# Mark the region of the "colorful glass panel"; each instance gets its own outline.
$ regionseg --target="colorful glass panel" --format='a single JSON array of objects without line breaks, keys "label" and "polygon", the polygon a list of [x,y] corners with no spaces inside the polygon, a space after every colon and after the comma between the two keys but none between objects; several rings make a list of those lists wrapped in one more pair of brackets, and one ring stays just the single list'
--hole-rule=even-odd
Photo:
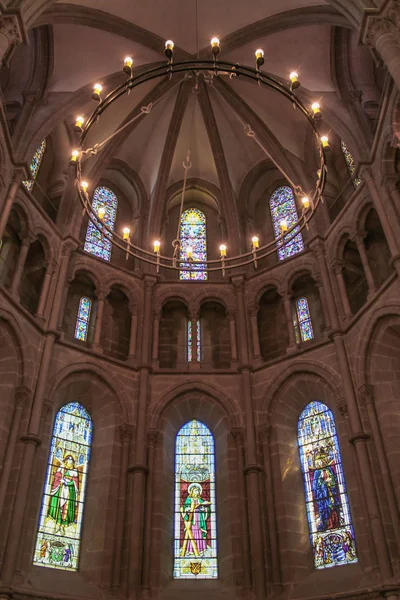
[{"label": "colorful glass panel", "polygon": [[300,330],[301,340],[303,342],[311,341],[314,337],[311,318],[307,299],[304,297],[297,300],[297,309],[298,325]]},{"label": "colorful glass panel", "polygon": [[39,146],[36,151],[33,157],[29,168],[31,173],[31,179],[21,182],[28,191],[32,191],[34,184],[38,174],[39,170],[46,148],[46,139],[44,139]]},{"label": "colorful glass panel", "polygon": [[327,406],[314,400],[301,413],[298,424],[298,442],[304,482],[307,511],[311,543],[314,556],[314,567],[319,569],[358,562],[354,536],[337,434],[333,415]]},{"label": "colorful glass panel", "polygon": [[217,555],[215,476],[214,439],[209,429],[203,424],[196,420],[192,420],[182,427],[176,437],[175,460],[175,528],[174,551],[174,579],[213,579],[218,577]]},{"label": "colorful glass panel", "polygon": [[81,297],[79,305],[78,312],[76,323],[75,334],[74,338],[84,342],[88,339],[87,338],[92,302],[89,298],[85,297]]},{"label": "colorful glass panel", "polygon": [[200,362],[201,360],[201,327],[200,320],[197,320],[197,361]]},{"label": "colorful glass panel", "polygon": [[92,429],[92,422],[90,416],[84,407],[76,401],[63,406],[56,415],[50,449],[47,473],[45,482],[33,563],[38,566],[76,571],[78,567],[82,521],[91,445]]},{"label": "colorful glass panel", "polygon": [[[206,226],[206,217],[199,209],[191,208],[184,211],[181,217],[180,230],[180,260],[184,262],[187,258],[187,249],[192,247],[192,263],[185,262],[181,263],[183,270],[180,271],[180,280],[207,280],[207,273],[206,269],[207,253]],[[187,270],[192,267],[200,270],[197,271]]]},{"label": "colorful glass panel", "polygon": [[[112,245],[110,239],[113,235],[106,231],[102,234],[93,223],[89,220],[85,241],[84,250],[103,260],[110,261],[111,257],[111,251]],[[118,199],[114,192],[106,187],[102,186],[96,188],[93,196],[92,207],[93,214],[97,214],[99,207],[105,207],[105,215],[102,222],[106,224],[110,230],[114,230],[118,206]]]},{"label": "colorful glass panel", "polygon": [[192,360],[192,321],[188,319],[187,328],[187,358],[188,362],[191,362]]},{"label": "colorful glass panel", "polygon": [[[270,199],[270,208],[272,217],[275,239],[279,238],[281,231],[280,224],[282,220],[286,220],[288,228],[289,229],[297,222],[298,218],[296,206],[293,192],[291,188],[287,186],[281,186],[275,190]],[[300,229],[297,227],[284,237],[284,241],[277,242],[278,250],[278,257],[280,261],[284,260],[304,250],[304,246],[301,232],[297,233]]]},{"label": "colorful glass panel", "polygon": [[355,177],[354,176],[356,169],[354,158],[347,146],[343,140],[341,140],[341,147],[344,158],[351,178],[352,178],[355,189],[362,183],[362,179]]}]

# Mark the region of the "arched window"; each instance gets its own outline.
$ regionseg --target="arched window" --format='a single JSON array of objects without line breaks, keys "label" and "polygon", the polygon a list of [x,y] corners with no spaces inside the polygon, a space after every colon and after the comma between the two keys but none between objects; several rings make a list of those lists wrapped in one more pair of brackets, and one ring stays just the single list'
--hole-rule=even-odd
[{"label": "arched window", "polygon": [[[187,359],[190,363],[193,359],[193,344],[192,325],[192,321],[189,319],[187,323]],[[201,329],[200,320],[196,320],[196,335],[197,333],[196,342],[196,359],[199,363],[201,360]]]},{"label": "arched window", "polygon": [[190,266],[190,263],[183,264],[183,267],[192,267],[200,270],[197,271],[180,270],[180,280],[207,280],[207,273],[206,269],[207,253],[206,224],[206,218],[203,212],[195,208],[191,208],[184,211],[181,217],[180,230],[180,239],[181,243],[180,250],[180,260],[184,261],[187,257],[187,249],[191,247],[193,261]]},{"label": "arched window", "polygon": [[333,415],[327,406],[317,401],[313,401],[307,405],[300,415],[298,423],[298,441],[304,482],[307,512],[311,543],[314,555],[314,566],[318,569],[357,562],[357,557],[354,534],[351,519],[338,439]]},{"label": "arched window", "polygon": [[[275,190],[270,199],[270,208],[272,217],[275,239],[276,239],[282,234],[280,224],[282,220],[286,220],[287,225],[289,229],[297,222],[298,218],[294,196],[292,189],[287,186],[281,186]],[[297,227],[283,239],[290,239],[287,243],[278,242],[278,257],[280,261],[284,260],[304,250],[304,246],[301,232],[296,235]]]},{"label": "arched window", "polygon": [[354,176],[356,168],[354,158],[347,146],[343,140],[341,140],[341,149],[348,169],[350,176],[352,179],[355,189],[362,183],[362,179],[355,177]]},{"label": "arched window", "polygon": [[41,509],[33,563],[39,566],[77,571],[78,567],[81,532],[85,493],[91,447],[92,423],[90,415],[82,405],[76,402],[72,402],[63,406],[56,415],[50,447],[49,458]]},{"label": "arched window", "polygon": [[80,299],[77,317],[74,337],[79,340],[85,342],[87,339],[90,317],[92,305],[92,301],[87,297],[83,297]]},{"label": "arched window", "polygon": [[295,326],[297,337],[299,337],[302,342],[306,342],[312,340],[314,336],[310,312],[307,299],[303,297],[296,300]]},{"label": "arched window", "polygon": [[195,419],[185,424],[177,434],[175,452],[175,528],[174,551],[174,579],[213,579],[218,577],[217,560],[215,474],[214,439],[209,429],[203,424]]},{"label": "arched window", "polygon": [[[102,221],[113,231],[115,224],[118,206],[118,199],[114,192],[110,189],[103,186],[95,188],[92,204],[92,210],[96,215],[100,206],[105,208],[105,215]],[[86,234],[84,249],[85,251],[105,260],[110,262],[111,256],[111,242],[108,238],[113,237],[107,231],[103,234],[99,231],[91,221],[89,221]]]},{"label": "arched window", "polygon": [[24,186],[28,191],[32,191],[35,181],[37,177],[46,148],[46,139],[44,139],[39,146],[36,151],[32,159],[30,166],[31,179],[22,182]]}]

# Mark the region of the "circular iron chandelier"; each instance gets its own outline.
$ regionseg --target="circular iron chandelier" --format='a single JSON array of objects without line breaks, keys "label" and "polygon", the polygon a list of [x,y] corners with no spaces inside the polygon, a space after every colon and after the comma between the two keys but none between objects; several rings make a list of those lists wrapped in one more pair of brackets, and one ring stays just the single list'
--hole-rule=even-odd
[{"label": "circular iron chandelier", "polygon": [[[257,268],[257,261],[264,259],[286,244],[308,226],[323,198],[327,172],[326,154],[330,149],[328,137],[319,135],[318,124],[321,118],[321,111],[319,103],[315,102],[309,110],[297,96],[294,91],[300,86],[299,76],[295,71],[289,75],[289,84],[282,83],[261,70],[264,60],[264,52],[260,49],[255,52],[256,68],[219,59],[220,45],[218,38],[212,38],[211,43],[212,59],[196,59],[174,62],[173,57],[174,43],[170,40],[166,41],[164,53],[168,62],[146,68],[135,77],[132,69],[133,59],[127,56],[124,61],[123,71],[127,76],[127,80],[113,89],[108,95],[102,98],[102,86],[98,83],[94,85],[92,97],[99,104],[86,122],[82,116],[76,118],[75,129],[80,135],[78,148],[72,152],[71,161],[75,168],[78,193],[84,212],[102,236],[125,253],[128,260],[129,255],[140,261],[156,267],[157,274],[162,269],[207,272],[220,271],[224,275],[228,271],[252,264]],[[172,243],[174,250],[173,257],[163,255],[160,251],[160,240],[154,240],[152,251],[140,247],[131,242],[129,228],[124,229],[122,235],[111,229],[104,221],[107,208],[100,206],[95,213],[90,201],[87,182],[83,178],[82,167],[84,158],[96,155],[109,141],[142,116],[150,114],[154,104],[143,106],[138,114],[101,142],[89,147],[84,147],[89,133],[97,125],[102,114],[120,98],[135,88],[147,82],[165,77],[170,79],[177,74],[183,74],[187,77],[196,77],[196,86],[201,75],[208,84],[221,74],[234,78],[247,79],[256,82],[260,88],[266,87],[280,94],[298,110],[308,122],[317,140],[320,162],[315,189],[311,194],[305,194],[301,186],[295,184],[260,141],[248,123],[244,123],[244,133],[255,141],[284,176],[301,202],[302,206],[301,214],[297,221],[289,226],[285,218],[279,222],[281,235],[265,245],[261,245],[257,236],[252,237],[250,251],[230,257],[225,243],[220,245],[220,258],[203,261],[194,261],[188,248],[186,257],[179,256],[181,244],[178,236]],[[189,157],[183,162],[184,172],[181,207],[182,211],[188,169],[191,165]]]}]

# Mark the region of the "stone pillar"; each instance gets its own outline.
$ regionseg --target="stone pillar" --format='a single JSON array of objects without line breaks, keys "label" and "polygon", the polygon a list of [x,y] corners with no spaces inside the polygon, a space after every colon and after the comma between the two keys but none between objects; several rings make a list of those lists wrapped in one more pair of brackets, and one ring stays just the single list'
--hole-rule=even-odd
[{"label": "stone pillar", "polygon": [[161,315],[161,311],[156,311],[153,316],[153,331],[152,354],[152,361],[158,361],[159,355],[159,330]]},{"label": "stone pillar", "polygon": [[400,89],[400,43],[398,35],[399,25],[396,16],[400,7],[396,6],[391,7],[389,2],[386,10],[377,15],[372,14],[365,19],[363,28],[361,32],[361,38],[364,44],[375,47],[381,57],[392,77],[399,91]]},{"label": "stone pillar", "polygon": [[9,532],[2,573],[2,582],[5,587],[10,585],[14,574],[20,543],[27,497],[29,497],[29,491],[31,483],[32,470],[36,448],[42,443],[39,435],[42,410],[49,376],[49,370],[53,353],[54,342],[57,334],[56,330],[62,295],[67,275],[69,262],[71,254],[77,245],[75,241],[67,238],[61,250],[62,255],[56,290],[48,329],[45,336],[40,364],[36,382],[36,386],[27,433],[19,438],[25,444],[23,453]]},{"label": "stone pillar", "polygon": [[287,349],[287,353],[292,353],[297,350],[294,327],[292,311],[292,296],[288,292],[286,288],[278,290],[278,293],[283,297],[285,313],[288,331],[289,337],[289,345]]},{"label": "stone pillar", "polygon": [[253,347],[253,356],[255,360],[261,357],[260,343],[259,338],[258,324],[258,320],[257,316],[258,308],[253,306],[250,310],[250,316],[251,328]]},{"label": "stone pillar", "polygon": [[104,308],[106,296],[106,291],[99,291],[97,297],[97,306],[96,319],[94,333],[92,348],[98,352],[102,352],[102,348],[100,343],[103,324],[103,318]]},{"label": "stone pillar", "polygon": [[352,317],[352,312],[347,292],[343,274],[344,262],[336,260],[332,263],[332,267],[335,273],[338,285],[340,296],[345,317],[348,318]]},{"label": "stone pillar", "polygon": [[229,325],[230,339],[231,353],[231,357],[232,361],[236,362],[238,358],[237,348],[236,333],[236,324],[234,315],[231,313],[228,314]]},{"label": "stone pillar", "polygon": [[364,242],[364,238],[362,234],[358,234],[355,238],[355,242],[357,246],[360,256],[365,274],[367,280],[369,292],[368,297],[372,296],[376,292],[376,288],[372,272],[370,268],[365,246]]},{"label": "stone pillar", "polygon": [[129,358],[133,359],[136,355],[137,330],[138,318],[137,319],[136,306],[132,304],[130,308],[131,312],[131,326],[130,330],[129,351]]},{"label": "stone pillar", "polygon": [[116,533],[114,546],[113,561],[112,584],[112,588],[119,588],[121,581],[121,567],[123,550],[125,526],[126,499],[127,497],[127,476],[130,444],[132,436],[133,430],[132,426],[128,424],[123,424],[120,426],[121,446],[121,452],[118,495],[117,512]]},{"label": "stone pillar", "polygon": [[142,585],[150,597],[151,565],[151,559],[153,551],[153,546],[152,542],[153,538],[152,527],[153,505],[154,505],[153,500],[154,494],[153,490],[154,482],[154,471],[155,453],[159,436],[159,432],[155,430],[150,430],[147,437],[148,443],[148,457],[149,475],[146,492],[147,499],[145,513],[144,544],[143,570],[142,581]]},{"label": "stone pillar", "polygon": [[131,487],[133,491],[132,506],[132,527],[130,535],[129,562],[129,575],[128,590],[131,598],[138,598],[140,591],[142,559],[142,551],[146,478],[148,471],[146,452],[146,422],[148,399],[150,363],[151,354],[153,298],[153,289],[157,279],[147,274],[144,278],[145,292],[143,304],[144,308],[142,325],[142,340],[140,356],[137,411],[136,418],[136,446],[135,462],[128,470],[132,477]]},{"label": "stone pillar", "polygon": [[262,468],[258,462],[252,393],[251,367],[249,363],[248,336],[247,332],[243,277],[239,276],[231,278],[235,288],[237,325],[238,329],[239,370],[241,374],[242,386],[242,394],[245,418],[245,437],[246,459],[244,471],[246,479],[247,490],[251,556],[252,578],[256,600],[264,600],[266,588],[265,581],[265,573],[264,550],[262,530],[263,515],[261,509],[260,482],[260,475]]},{"label": "stone pillar", "polygon": [[47,265],[46,272],[44,278],[40,297],[37,311],[35,316],[40,319],[44,317],[44,313],[46,304],[48,297],[51,280],[55,273],[56,265],[55,261],[50,261]]},{"label": "stone pillar", "polygon": [[[19,171],[14,171],[14,175],[11,183],[9,187],[3,204],[1,208],[0,221],[0,239],[2,239],[10,214],[15,197],[21,183],[23,176],[23,172]],[[1,55],[1,49],[0,52]]]},{"label": "stone pillar", "polygon": [[21,43],[25,38],[23,22],[19,11],[1,9],[0,20],[0,65],[3,65],[4,60],[13,46]]},{"label": "stone pillar", "polygon": [[29,248],[32,241],[31,236],[28,236],[23,239],[22,244],[13,275],[11,284],[10,289],[10,293],[14,296],[19,296],[18,291],[19,286],[21,279],[22,272],[25,264]]},{"label": "stone pillar", "polygon": [[332,326],[330,319],[329,311],[326,309],[327,305],[326,296],[324,286],[323,286],[321,281],[317,280],[316,279],[316,284],[321,302],[326,328],[326,330],[330,330]]},{"label": "stone pillar", "polygon": [[242,532],[243,575],[243,585],[244,589],[251,588],[251,566],[249,540],[249,528],[247,512],[247,501],[244,474],[244,453],[243,432],[241,428],[234,428],[231,432],[234,440],[236,444],[237,454],[238,480],[238,492],[240,504],[240,524]]}]

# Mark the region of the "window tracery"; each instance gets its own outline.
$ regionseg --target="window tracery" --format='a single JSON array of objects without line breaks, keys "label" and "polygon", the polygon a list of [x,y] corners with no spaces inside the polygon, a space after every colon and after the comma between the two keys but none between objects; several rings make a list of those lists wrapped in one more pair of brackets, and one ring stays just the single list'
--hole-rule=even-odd
[{"label": "window tracery", "polygon": [[[112,231],[114,230],[118,207],[118,200],[116,194],[110,189],[104,186],[99,186],[94,191],[92,203],[92,212],[97,215],[99,207],[104,207],[105,211],[104,217],[101,221]],[[93,223],[89,220],[85,240],[84,250],[93,255],[106,261],[110,261],[112,244],[108,238],[112,238],[112,234],[107,231],[101,233]]]},{"label": "window tracery", "polygon": [[355,542],[339,445],[333,414],[326,405],[320,402],[314,401],[309,403],[300,415],[298,423],[298,443],[304,483],[306,504],[311,544],[313,551],[315,568],[319,569],[358,562]]},{"label": "window tracery", "polygon": [[218,577],[217,558],[215,475],[214,440],[211,432],[204,424],[197,420],[191,420],[181,428],[176,437],[175,456],[175,523],[174,556],[174,579],[213,579]]},{"label": "window tracery", "polygon": [[[289,230],[297,221],[298,217],[293,191],[289,186],[279,186],[273,193],[269,201],[275,238],[277,239],[282,235],[281,224],[282,220],[285,220]],[[299,230],[297,227],[284,238],[284,242],[280,241],[277,243],[278,249],[278,259],[282,261],[304,250],[303,238],[300,232],[296,235]]]},{"label": "window tracery", "polygon": [[55,418],[49,456],[33,562],[37,566],[76,571],[78,568],[82,522],[89,462],[91,449],[92,423],[90,415],[82,405],[76,402],[72,402],[63,406],[58,412]]},{"label": "window tracery", "polygon": [[88,330],[91,312],[92,305],[92,301],[88,297],[83,297],[80,299],[77,317],[74,338],[84,342],[87,341]]},{"label": "window tracery", "polygon": [[31,175],[31,179],[21,182],[28,191],[32,191],[33,187],[39,171],[43,158],[46,148],[46,139],[44,139],[39,146],[36,151],[33,157],[29,167]]},{"label": "window tracery", "polygon": [[[207,243],[206,218],[203,212],[195,208],[191,208],[186,210],[182,213],[180,227],[180,260],[185,261],[181,266],[185,267],[180,272],[180,280],[207,280],[206,262],[207,260]],[[187,254],[188,248],[192,248],[192,253],[193,263],[187,262]],[[191,266],[199,270],[198,271],[184,270]]]}]

